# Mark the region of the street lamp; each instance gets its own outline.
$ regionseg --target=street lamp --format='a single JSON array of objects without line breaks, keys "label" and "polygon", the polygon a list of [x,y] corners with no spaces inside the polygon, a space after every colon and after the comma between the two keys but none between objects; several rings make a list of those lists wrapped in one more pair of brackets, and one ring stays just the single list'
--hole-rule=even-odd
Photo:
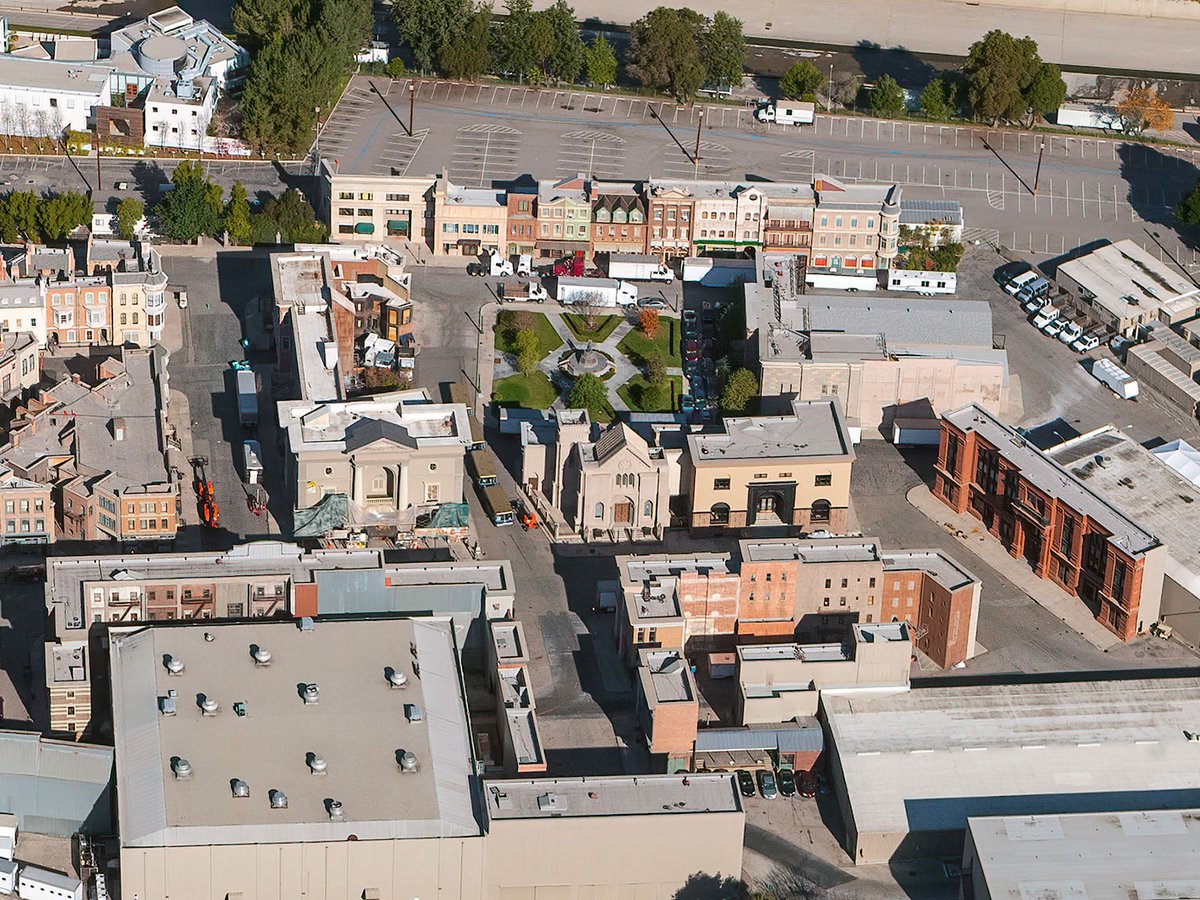
[{"label": "street lamp", "polygon": [[320,118],[320,112],[321,108],[319,105],[314,107],[314,111],[316,120],[315,124],[316,132],[314,147],[314,174],[318,174],[320,165],[319,148],[319,139],[321,127]]},{"label": "street lamp", "polygon": [[834,99],[833,94],[833,82],[834,64],[831,60],[829,70],[829,86],[827,111],[832,111]]}]

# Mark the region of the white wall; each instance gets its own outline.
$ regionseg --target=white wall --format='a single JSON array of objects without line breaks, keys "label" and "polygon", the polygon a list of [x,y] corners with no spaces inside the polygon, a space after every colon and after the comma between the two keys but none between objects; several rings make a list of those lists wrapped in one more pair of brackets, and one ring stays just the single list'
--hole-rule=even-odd
[{"label": "white wall", "polygon": [[64,92],[0,85],[0,133],[32,137],[56,134],[67,128],[78,131],[87,131],[89,118],[95,105],[109,103],[105,90],[93,94],[78,92]]},{"label": "white wall", "polygon": [[215,89],[210,87],[202,104],[174,102],[158,98],[147,99],[145,106],[145,145],[150,146],[160,146],[196,150],[203,140],[212,117],[215,105]]}]

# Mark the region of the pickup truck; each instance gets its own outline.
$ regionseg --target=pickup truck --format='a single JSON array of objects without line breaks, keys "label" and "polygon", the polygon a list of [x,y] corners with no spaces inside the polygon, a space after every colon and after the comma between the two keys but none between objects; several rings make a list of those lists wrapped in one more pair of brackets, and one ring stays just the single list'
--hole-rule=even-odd
[{"label": "pickup truck", "polygon": [[529,302],[544,303],[549,297],[548,291],[538,282],[519,280],[501,282],[497,286],[497,298],[501,303],[516,302]]},{"label": "pickup truck", "polygon": [[1060,310],[1052,305],[1044,307],[1034,318],[1033,323],[1034,327],[1040,330],[1044,329],[1048,325],[1059,318],[1060,314]]}]

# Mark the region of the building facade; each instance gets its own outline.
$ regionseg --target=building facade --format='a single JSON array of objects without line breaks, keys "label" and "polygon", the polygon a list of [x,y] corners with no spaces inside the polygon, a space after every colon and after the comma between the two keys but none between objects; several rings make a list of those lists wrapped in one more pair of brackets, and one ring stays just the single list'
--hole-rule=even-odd
[{"label": "building facade", "polygon": [[582,253],[586,257],[590,257],[591,250],[590,227],[592,216],[592,184],[587,176],[581,174],[564,179],[539,181],[536,204],[537,236],[535,244],[537,255],[545,260]]},{"label": "building facade", "polygon": [[377,176],[346,174],[337,171],[337,166],[324,161],[322,165],[323,200],[332,240],[344,243],[357,242],[377,242],[387,239],[401,240],[428,247],[433,247],[434,189],[436,179],[432,176],[397,176],[382,178]]},{"label": "building facade", "polygon": [[976,517],[1014,558],[1025,560],[1034,573],[1082,600],[1099,623],[1124,641],[1136,637],[1158,619],[1163,586],[1166,545],[1052,459],[982,408],[970,405],[944,415],[933,494],[956,512]]},{"label": "building facade", "polygon": [[696,199],[684,186],[669,183],[661,184],[652,180],[646,187],[648,226],[648,236],[646,252],[665,260],[686,257],[692,254],[693,225]]},{"label": "building facade", "polygon": [[812,253],[809,262],[810,271],[831,274],[869,274],[889,267],[896,254],[899,234],[900,203],[902,191],[899,185],[847,184],[826,175],[818,175],[815,180],[816,208],[813,216]]},{"label": "building facade", "polygon": [[538,222],[537,217],[538,191],[530,186],[520,186],[514,185],[506,192],[507,220],[507,252],[510,256],[519,254],[532,255],[536,252],[536,242],[538,238]]},{"label": "building facade", "polygon": [[432,237],[435,253],[449,256],[478,257],[482,252],[503,253],[507,242],[507,200],[504,190],[461,187],[453,184],[444,172],[437,180],[433,190],[434,233]]},{"label": "building facade", "polygon": [[643,254],[647,252],[646,200],[634,184],[607,182],[594,182],[593,187],[594,196],[590,236],[593,253],[622,253]]},{"label": "building facade", "polygon": [[41,375],[41,354],[35,335],[23,331],[19,332],[3,331],[0,334],[0,403],[8,404],[16,400],[24,400],[39,383]]}]

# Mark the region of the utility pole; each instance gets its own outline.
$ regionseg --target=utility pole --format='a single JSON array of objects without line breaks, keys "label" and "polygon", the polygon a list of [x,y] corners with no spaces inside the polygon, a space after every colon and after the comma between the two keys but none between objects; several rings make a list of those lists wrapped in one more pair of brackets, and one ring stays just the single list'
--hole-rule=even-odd
[{"label": "utility pole", "polygon": [[699,112],[699,115],[694,154],[693,153],[694,163],[694,177],[698,180],[698,170],[700,159],[700,149],[701,135],[704,117],[704,111],[702,107]]},{"label": "utility pole", "polygon": [[1038,190],[1038,185],[1040,177],[1040,172],[1045,145],[1045,140],[1043,139],[1040,144],[1036,170],[1035,173],[1035,182],[1031,193],[1036,197]]},{"label": "utility pole", "polygon": [[95,192],[90,199],[97,200],[101,195],[102,188],[101,161],[101,150],[99,136],[99,124],[97,121],[95,133],[95,145],[97,169]]},{"label": "utility pole", "polygon": [[833,86],[834,64],[831,60],[829,71],[829,86],[827,102],[827,111],[831,112],[833,108],[834,97],[833,96]]},{"label": "utility pole", "polygon": [[409,132],[411,138],[415,132],[415,120],[414,116],[415,110],[415,82],[410,79],[409,86],[410,109]]}]

